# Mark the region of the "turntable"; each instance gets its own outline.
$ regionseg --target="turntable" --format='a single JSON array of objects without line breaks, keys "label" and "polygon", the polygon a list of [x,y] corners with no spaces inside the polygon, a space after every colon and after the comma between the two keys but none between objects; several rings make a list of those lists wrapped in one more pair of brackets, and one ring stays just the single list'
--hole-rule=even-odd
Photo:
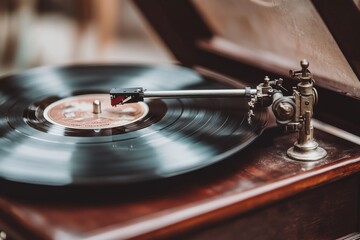
[{"label": "turntable", "polygon": [[[185,66],[139,66],[131,65],[75,66],[35,69],[13,76],[3,77],[1,81],[0,162],[1,191],[0,202],[0,239],[257,239],[356,239],[359,235],[360,146],[359,111],[360,85],[359,50],[360,34],[355,23],[360,23],[359,8],[351,1],[272,1],[220,1],[190,1],[136,0],[136,4],[176,57]],[[217,20],[225,16],[224,21],[234,21],[235,30],[222,28]],[[300,69],[298,60],[305,57],[310,61],[302,61]],[[288,74],[288,69],[298,69]]]}]

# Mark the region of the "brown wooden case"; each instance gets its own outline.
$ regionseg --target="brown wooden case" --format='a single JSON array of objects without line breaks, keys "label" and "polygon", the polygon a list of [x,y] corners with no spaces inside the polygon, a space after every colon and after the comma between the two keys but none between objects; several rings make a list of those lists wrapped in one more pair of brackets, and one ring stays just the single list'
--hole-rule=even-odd
[{"label": "brown wooden case", "polygon": [[[320,145],[328,151],[328,156],[320,161],[309,163],[291,160],[286,155],[286,149],[296,140],[296,134],[285,134],[273,124],[249,147],[230,158],[207,168],[175,178],[138,185],[125,186],[93,187],[86,189],[69,188],[65,189],[49,188],[2,183],[0,201],[0,230],[6,232],[8,239],[333,239],[340,238],[355,239],[360,229],[360,153],[359,138],[360,130],[359,93],[358,82],[349,85],[344,83],[337,73],[317,74],[315,66],[324,66],[334,61],[329,57],[321,57],[323,48],[314,49],[313,45],[304,45],[305,53],[320,55],[311,69],[314,73],[320,98],[319,106],[315,109],[316,118],[324,123],[316,124],[322,128],[315,130],[315,136]],[[254,54],[245,47],[239,48],[229,41],[223,41],[209,24],[211,20],[201,7],[201,1],[177,0],[136,0],[135,3],[181,64],[192,68],[209,78],[215,78],[222,81],[236,81],[241,84],[255,86],[266,75],[284,78],[289,89],[294,82],[287,77],[288,65],[284,62],[274,60]],[[309,12],[319,18],[335,45],[346,61],[336,64],[335,70],[351,69],[350,74],[344,78],[360,78],[360,51],[359,9],[353,0],[276,1],[253,0],[254,4],[265,4],[269,9],[285,2],[290,2],[289,8],[282,9],[282,17],[288,17],[289,22],[284,22],[283,26]],[[226,11],[241,11],[253,15],[252,9],[242,8],[240,1],[219,1]],[[276,10],[262,23],[271,35],[271,21],[276,19]],[[304,40],[313,37],[300,28],[296,30]],[[295,59],[293,68],[297,68],[299,59],[308,57],[302,55]],[[276,30],[273,35],[282,36],[280,31]],[[311,25],[311,19],[303,20]],[[326,40],[319,45],[326,46]]]}]

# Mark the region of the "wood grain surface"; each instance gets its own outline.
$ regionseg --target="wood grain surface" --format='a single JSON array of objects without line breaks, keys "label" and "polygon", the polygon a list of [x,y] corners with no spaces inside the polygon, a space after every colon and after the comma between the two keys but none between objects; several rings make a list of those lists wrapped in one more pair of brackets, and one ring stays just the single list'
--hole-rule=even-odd
[{"label": "wood grain surface", "polygon": [[286,198],[302,192],[337,180],[356,173],[360,170],[360,147],[320,131],[316,131],[316,137],[320,145],[328,151],[329,155],[325,159],[312,163],[307,163],[290,160],[285,154],[287,148],[295,141],[296,135],[283,135],[275,129],[269,129],[255,142],[251,146],[233,157],[211,167],[189,174],[159,182],[148,183],[141,186],[135,186],[131,189],[120,186],[104,188],[76,189],[37,189],[33,186],[18,186],[8,183],[2,183],[2,193],[0,199],[0,207],[1,219],[26,238],[30,234],[42,239],[108,239],[149,238],[170,236],[194,230],[235,217],[250,211]]}]

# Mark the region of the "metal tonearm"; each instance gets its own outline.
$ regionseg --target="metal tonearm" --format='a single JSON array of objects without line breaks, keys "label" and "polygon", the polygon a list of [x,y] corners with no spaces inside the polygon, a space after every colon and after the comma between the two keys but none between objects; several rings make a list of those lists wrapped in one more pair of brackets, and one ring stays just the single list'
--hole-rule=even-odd
[{"label": "metal tonearm", "polygon": [[248,121],[250,124],[254,115],[254,109],[260,107],[267,107],[271,105],[278,124],[284,125],[287,130],[298,131],[299,135],[298,139],[293,146],[287,152],[288,156],[296,160],[309,161],[319,160],[327,155],[326,151],[318,145],[313,136],[313,127],[311,121],[313,114],[313,106],[318,102],[318,95],[316,90],[313,85],[314,81],[311,73],[308,69],[310,63],[306,60],[300,61],[301,70],[290,70],[290,77],[301,81],[293,88],[293,92],[291,96],[284,96],[285,89],[282,85],[283,79],[270,80],[270,78],[266,76],[263,81],[255,88],[246,87],[242,89],[227,89],[203,90],[147,91],[140,87],[136,88],[123,88],[119,89],[113,88],[110,92],[112,106],[142,101],[146,98],[198,98],[221,97],[246,97],[250,98],[249,102]]},{"label": "metal tonearm", "polygon": [[111,103],[113,107],[119,104],[131,103],[136,102],[143,101],[144,98],[198,98],[221,97],[249,97],[257,93],[257,89],[252,89],[249,87],[242,89],[227,89],[205,90],[180,90],[158,91],[149,91],[140,87],[136,88],[127,88],[117,89],[115,88],[110,90],[111,98]]}]

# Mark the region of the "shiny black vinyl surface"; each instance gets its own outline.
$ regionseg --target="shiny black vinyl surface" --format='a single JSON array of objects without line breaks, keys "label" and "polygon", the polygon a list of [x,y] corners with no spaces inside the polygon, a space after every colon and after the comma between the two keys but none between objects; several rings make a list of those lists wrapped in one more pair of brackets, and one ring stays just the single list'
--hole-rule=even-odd
[{"label": "shiny black vinyl surface", "polygon": [[224,159],[245,147],[260,134],[267,120],[266,110],[256,110],[252,124],[247,123],[247,99],[235,98],[227,99],[223,98],[165,99],[146,100],[149,110],[147,116],[137,122],[116,128],[95,130],[87,129],[71,129],[48,122],[43,116],[44,109],[50,104],[60,99],[88,93],[108,93],[112,87],[141,87],[151,90],[212,89],[232,88],[222,83],[204,79],[191,69],[175,66],[106,66],[74,66],[55,68],[44,68],[34,69],[19,75],[4,77],[0,80],[0,177],[7,180],[18,182],[45,185],[91,185],[136,183],[149,180],[165,178],[181,174],[201,168]]}]

